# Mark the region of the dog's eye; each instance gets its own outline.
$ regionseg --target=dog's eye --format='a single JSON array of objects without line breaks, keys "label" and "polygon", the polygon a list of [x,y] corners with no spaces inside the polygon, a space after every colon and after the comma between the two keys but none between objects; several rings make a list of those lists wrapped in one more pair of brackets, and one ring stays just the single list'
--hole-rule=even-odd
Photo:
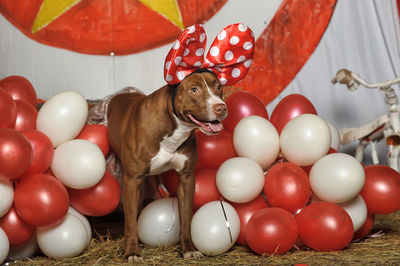
[{"label": "dog's eye", "polygon": [[221,90],[222,88],[221,84],[220,86],[219,84],[217,87],[217,90]]},{"label": "dog's eye", "polygon": [[196,93],[197,92],[197,88],[196,87],[192,87],[191,90],[192,92]]}]

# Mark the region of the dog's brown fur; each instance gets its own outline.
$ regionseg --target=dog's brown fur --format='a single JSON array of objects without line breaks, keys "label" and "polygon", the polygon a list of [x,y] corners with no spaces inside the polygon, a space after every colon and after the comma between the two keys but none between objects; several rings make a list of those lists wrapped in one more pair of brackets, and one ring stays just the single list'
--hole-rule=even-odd
[{"label": "dog's brown fur", "polygon": [[[110,143],[117,155],[121,160],[124,169],[123,196],[123,202],[125,217],[125,226],[124,231],[126,247],[125,252],[126,257],[134,256],[140,259],[140,251],[137,228],[137,222],[139,198],[140,193],[139,188],[145,177],[149,175],[153,175],[169,169],[175,169],[179,174],[178,196],[180,227],[180,236],[181,250],[185,257],[198,256],[198,252],[196,253],[190,237],[190,225],[192,214],[192,206],[194,190],[194,178],[193,174],[197,159],[196,143],[194,131],[198,126],[190,119],[189,114],[193,116],[200,121],[210,121],[210,108],[207,104],[210,92],[218,98],[222,98],[222,93],[221,85],[214,74],[207,72],[190,74],[178,85],[174,102],[171,100],[172,86],[167,85],[147,96],[136,93],[122,94],[118,95],[111,100],[108,111],[108,134]],[[176,154],[170,162],[157,168],[154,159],[161,151],[161,144],[166,138],[170,138],[181,124],[186,125],[184,134],[179,135],[179,139],[173,141],[173,150],[167,154]],[[226,117],[227,111],[222,99],[220,103],[216,102],[211,109],[217,120],[221,121]]]}]

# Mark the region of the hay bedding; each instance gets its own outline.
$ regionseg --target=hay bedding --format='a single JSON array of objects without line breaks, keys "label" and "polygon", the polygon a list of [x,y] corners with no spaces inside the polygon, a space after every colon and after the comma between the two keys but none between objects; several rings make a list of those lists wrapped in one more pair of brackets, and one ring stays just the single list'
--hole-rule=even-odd
[{"label": "hay bedding", "polygon": [[[152,248],[142,245],[143,265],[268,265],[292,265],[297,264],[320,265],[359,265],[363,264],[374,265],[400,265],[400,211],[393,214],[376,216],[374,227],[369,237],[361,241],[351,243],[345,250],[334,252],[318,252],[303,248],[299,250],[293,249],[289,252],[279,256],[259,256],[255,254],[247,247],[236,245],[229,251],[221,255],[213,257],[205,257],[201,259],[183,259],[180,255],[179,246],[171,246],[156,248]],[[94,233],[94,237],[87,251],[78,257],[62,259],[50,259],[40,254],[33,258],[15,262],[7,262],[11,265],[129,265],[123,258],[123,248],[122,219],[121,215],[114,214],[102,217],[90,219]]]}]

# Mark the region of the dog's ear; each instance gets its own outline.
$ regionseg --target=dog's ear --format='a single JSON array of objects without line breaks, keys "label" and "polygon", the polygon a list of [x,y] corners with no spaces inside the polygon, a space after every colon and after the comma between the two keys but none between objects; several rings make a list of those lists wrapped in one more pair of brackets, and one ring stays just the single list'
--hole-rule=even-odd
[{"label": "dog's ear", "polygon": [[241,89],[233,86],[223,86],[223,94],[222,98],[224,102],[228,97],[234,93],[241,91]]}]

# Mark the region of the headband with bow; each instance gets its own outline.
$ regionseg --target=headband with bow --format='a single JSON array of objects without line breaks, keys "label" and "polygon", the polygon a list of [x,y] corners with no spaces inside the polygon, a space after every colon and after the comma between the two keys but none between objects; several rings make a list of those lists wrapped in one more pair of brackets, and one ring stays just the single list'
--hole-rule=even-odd
[{"label": "headband with bow", "polygon": [[237,23],[225,27],[217,36],[213,42],[207,56],[204,58],[207,39],[203,26],[199,24],[192,25],[184,30],[169,52],[166,58],[164,68],[164,77],[167,83],[171,85],[175,85],[182,81],[185,77],[198,69],[208,69],[215,73],[222,84],[228,86],[236,83],[245,77],[252,62],[255,42],[253,32],[245,24]]}]

